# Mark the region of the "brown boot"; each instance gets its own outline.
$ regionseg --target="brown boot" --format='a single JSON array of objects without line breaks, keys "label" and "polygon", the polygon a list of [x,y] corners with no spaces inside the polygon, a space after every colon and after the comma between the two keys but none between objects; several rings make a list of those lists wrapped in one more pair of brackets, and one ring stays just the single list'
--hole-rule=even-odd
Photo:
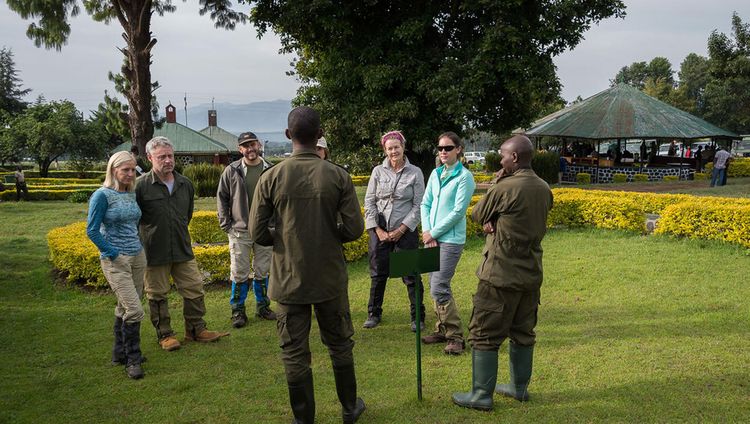
[{"label": "brown boot", "polygon": [[449,340],[447,344],[444,349],[445,354],[455,355],[459,355],[463,353],[465,348],[465,343],[461,340]]},{"label": "brown boot", "polygon": [[204,328],[198,332],[194,335],[190,332],[185,332],[185,342],[191,341],[195,341],[205,343],[216,341],[220,338],[225,336],[229,336],[230,333],[226,332],[221,332],[211,331]]},{"label": "brown boot", "polygon": [[421,340],[425,344],[433,344],[444,343],[448,340],[444,334],[436,332],[426,336],[422,336]]},{"label": "brown boot", "polygon": [[179,349],[181,346],[180,342],[173,336],[168,336],[159,340],[159,344],[161,348],[167,351],[173,351]]}]

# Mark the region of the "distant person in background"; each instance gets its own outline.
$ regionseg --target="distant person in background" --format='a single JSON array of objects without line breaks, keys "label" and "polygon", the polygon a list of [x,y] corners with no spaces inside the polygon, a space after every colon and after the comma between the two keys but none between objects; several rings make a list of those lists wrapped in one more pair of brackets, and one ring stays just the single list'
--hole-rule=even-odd
[{"label": "distant person in background", "polygon": [[108,162],[103,186],[95,191],[90,198],[87,225],[87,235],[100,251],[100,263],[103,273],[116,297],[117,303],[114,312],[114,343],[111,360],[113,365],[124,365],[128,378],[139,379],[145,375],[140,364],[145,361],[140,348],[140,325],[145,315],[141,302],[143,295],[146,258],[138,233],[138,225],[141,215],[134,191],[136,161],[132,154],[123,151],[113,154]]},{"label": "distant person in background", "polygon": [[725,150],[721,147],[719,147],[714,156],[713,164],[713,168],[710,185],[712,188],[716,185],[721,186],[725,185],[726,181],[726,169],[730,160],[730,154]]},{"label": "distant person in background", "polygon": [[330,152],[325,137],[321,137],[317,142],[316,147],[316,154],[322,159],[326,160],[330,160]]},{"label": "distant person in background", "polygon": [[[415,249],[419,248],[419,236],[416,230],[420,222],[420,206],[425,188],[422,170],[410,163],[404,154],[406,140],[400,131],[390,131],[382,136],[380,142],[385,154],[383,162],[375,167],[371,174],[364,200],[365,226],[369,236],[368,252],[371,282],[367,319],[362,328],[373,328],[380,325],[384,295],[389,275],[389,254],[395,251]],[[406,286],[410,304],[411,330],[416,332],[416,288],[421,276],[417,274],[403,277],[402,281]],[[419,321],[420,328],[424,328],[425,309],[422,303]],[[420,284],[420,298],[423,299],[423,290]]]},{"label": "distant person in background", "polygon": [[697,150],[696,150],[694,154],[695,162],[695,172],[701,172],[703,168],[702,165],[703,156],[702,151],[703,147],[699,145]]},{"label": "distant person in background", "polygon": [[27,185],[25,181],[25,176],[22,167],[19,165],[14,173],[15,177],[15,184],[17,195],[17,201],[20,201],[22,197],[24,200],[28,200],[28,190]]},{"label": "distant person in background", "polygon": [[639,150],[640,157],[639,158],[640,162],[646,162],[648,157],[647,148],[647,146],[645,140],[642,140]]},{"label": "distant person in background", "polygon": [[655,162],[657,154],[658,154],[658,148],[657,144],[655,140],[652,140],[651,144],[650,145],[650,149],[648,158],[648,162],[649,164],[653,164]]},{"label": "distant person in background", "polygon": [[677,146],[675,140],[672,140],[669,146],[667,155],[670,156],[676,156],[677,152]]},{"label": "distant person in background", "polygon": [[[232,327],[237,328],[245,327],[248,320],[245,309],[245,302],[248,295],[251,281],[256,301],[256,316],[266,320],[276,320],[276,316],[270,307],[270,300],[267,295],[268,279],[271,260],[272,248],[259,245],[250,238],[248,225],[250,221],[249,213],[255,188],[263,171],[272,166],[259,156],[260,142],[253,132],[243,132],[238,139],[238,148],[242,158],[229,164],[223,171],[218,185],[216,198],[219,223],[222,230],[227,233],[229,239],[230,267],[232,282],[230,301]],[[252,252],[252,269],[250,260]]]},{"label": "distant person in background", "polygon": [[560,155],[559,162],[558,183],[562,184],[564,175],[567,171],[568,163],[566,158]]}]

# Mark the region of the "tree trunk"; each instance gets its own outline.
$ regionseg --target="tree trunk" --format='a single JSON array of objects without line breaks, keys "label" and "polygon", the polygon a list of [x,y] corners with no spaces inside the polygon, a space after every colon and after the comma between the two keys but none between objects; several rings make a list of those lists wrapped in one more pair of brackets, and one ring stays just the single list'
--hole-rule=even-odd
[{"label": "tree trunk", "polygon": [[119,20],[124,30],[123,36],[128,46],[121,50],[126,59],[121,70],[129,84],[125,93],[129,106],[128,120],[133,144],[139,147],[139,156],[145,156],[145,145],[153,136],[154,126],[151,111],[151,105],[152,87],[150,69],[151,59],[151,50],[157,40],[151,37],[150,25],[152,14],[152,0],[115,0],[113,4]]}]

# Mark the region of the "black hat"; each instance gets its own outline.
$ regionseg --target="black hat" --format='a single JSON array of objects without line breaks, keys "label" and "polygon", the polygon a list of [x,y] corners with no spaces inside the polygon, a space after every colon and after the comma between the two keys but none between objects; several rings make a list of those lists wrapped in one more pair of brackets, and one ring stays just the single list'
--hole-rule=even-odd
[{"label": "black hat", "polygon": [[259,140],[255,134],[251,132],[244,132],[239,135],[238,140],[238,145],[240,145],[254,141],[259,141]]}]

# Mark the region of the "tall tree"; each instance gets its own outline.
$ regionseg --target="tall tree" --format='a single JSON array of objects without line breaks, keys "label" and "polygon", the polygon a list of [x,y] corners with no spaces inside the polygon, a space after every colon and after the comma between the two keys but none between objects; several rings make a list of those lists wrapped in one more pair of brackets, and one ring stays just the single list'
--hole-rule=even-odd
[{"label": "tall tree", "polygon": [[284,51],[297,53],[293,71],[303,84],[294,103],[316,106],[321,112],[325,130],[336,143],[336,148],[354,151],[370,144],[386,129],[404,129],[410,149],[419,155],[421,164],[430,163],[433,159],[435,139],[440,132],[450,130],[463,133],[468,127],[501,133],[531,121],[547,104],[558,99],[560,87],[552,57],[579,43],[590,25],[610,16],[624,16],[624,3],[619,0],[558,1],[554,0],[493,1],[453,0],[406,2],[399,0],[374,0],[359,2],[287,0],[246,0],[253,5],[251,18],[261,35],[270,30],[280,34]]},{"label": "tall tree", "polygon": [[47,103],[41,97],[23,112],[10,120],[8,131],[8,136],[17,152],[23,152],[25,156],[30,157],[38,164],[41,177],[46,177],[51,163],[65,153],[75,149],[82,139],[85,139],[86,131],[82,114],[75,108],[74,104],[68,101],[55,101]]},{"label": "tall tree", "polygon": [[708,44],[710,67],[710,80],[706,85],[704,95],[704,118],[717,125],[741,134],[750,133],[750,73],[750,24],[743,23],[738,14],[734,13],[732,17],[732,32],[731,37],[713,30],[709,37]]},{"label": "tall tree", "polygon": [[625,66],[620,69],[613,80],[609,80],[612,86],[618,83],[626,83],[642,90],[646,85],[648,79],[652,80],[652,86],[657,80],[661,80],[663,84],[674,84],[674,72],[671,67],[669,60],[663,57],[655,57],[648,64],[644,61],[640,62],[635,62],[628,66]]},{"label": "tall tree", "polygon": [[4,47],[0,51],[0,111],[3,111],[10,115],[16,114],[20,112],[26,107],[27,103],[22,100],[23,96],[27,95],[32,89],[21,89],[22,84],[13,58],[13,53],[11,49]]},{"label": "tall tree", "polygon": [[[83,0],[83,4],[87,12],[94,20],[107,23],[115,20],[121,25],[126,46],[120,49],[126,59],[120,71],[128,82],[125,95],[129,104],[129,125],[133,143],[138,146],[141,153],[145,151],[145,144],[153,135],[154,125],[151,110],[152,83],[150,70],[152,50],[157,41],[151,34],[151,19],[154,12],[161,16],[176,10],[171,0]],[[44,1],[30,0],[7,0],[8,7],[17,13],[24,19],[39,19],[39,23],[30,23],[26,33],[28,37],[34,40],[35,45],[60,50],[67,41],[71,30],[68,19],[81,13],[77,0]],[[233,10],[230,0],[200,0],[200,15],[208,14],[215,22],[215,26],[233,30],[237,23],[245,23],[246,15]]]},{"label": "tall tree", "polygon": [[679,80],[679,85],[678,90],[683,91],[688,104],[689,109],[684,110],[702,117],[703,99],[704,91],[710,77],[708,59],[695,53],[689,53],[680,65],[680,70],[678,74]]}]

